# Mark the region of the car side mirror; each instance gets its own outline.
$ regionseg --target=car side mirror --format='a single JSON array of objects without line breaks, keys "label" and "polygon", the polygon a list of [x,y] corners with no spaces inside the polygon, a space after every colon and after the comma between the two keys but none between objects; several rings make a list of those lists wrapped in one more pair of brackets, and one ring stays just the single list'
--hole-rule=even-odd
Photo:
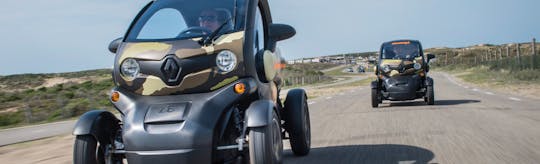
[{"label": "car side mirror", "polygon": [[118,38],[114,40],[110,43],[108,47],[109,51],[116,54],[117,51],[119,47],[123,40],[123,38],[121,37],[119,38]]},{"label": "car side mirror", "polygon": [[292,37],[296,34],[296,31],[292,26],[284,24],[270,24],[269,29],[269,37],[271,40],[276,42],[279,41],[291,38]]},{"label": "car side mirror", "polygon": [[427,59],[428,63],[431,59],[435,58],[435,55],[434,54],[427,54]]}]

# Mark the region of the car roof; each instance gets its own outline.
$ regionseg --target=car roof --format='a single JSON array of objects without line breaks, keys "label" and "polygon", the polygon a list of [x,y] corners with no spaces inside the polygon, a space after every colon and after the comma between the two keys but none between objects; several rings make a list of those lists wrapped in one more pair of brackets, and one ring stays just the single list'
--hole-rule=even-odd
[{"label": "car roof", "polygon": [[417,40],[406,39],[403,39],[399,40],[394,40],[385,42],[381,45],[385,45],[390,44],[394,42],[412,42],[418,44],[422,44]]}]

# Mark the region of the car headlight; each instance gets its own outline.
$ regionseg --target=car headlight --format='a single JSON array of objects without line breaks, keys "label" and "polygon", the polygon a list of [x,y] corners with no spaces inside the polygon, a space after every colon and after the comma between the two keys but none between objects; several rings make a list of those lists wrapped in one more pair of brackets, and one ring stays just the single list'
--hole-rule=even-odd
[{"label": "car headlight", "polygon": [[220,71],[226,73],[231,71],[235,69],[237,63],[237,59],[235,54],[233,52],[227,50],[219,52],[216,58],[216,64]]},{"label": "car headlight", "polygon": [[390,72],[391,70],[389,66],[390,65],[386,65],[383,67],[383,71],[386,73]]},{"label": "car headlight", "polygon": [[138,63],[135,59],[129,58],[122,62],[120,71],[123,76],[128,78],[131,79],[131,80],[136,78],[139,73],[140,69],[140,67]]},{"label": "car headlight", "polygon": [[421,64],[417,63],[414,64],[414,69],[418,70],[421,69]]}]

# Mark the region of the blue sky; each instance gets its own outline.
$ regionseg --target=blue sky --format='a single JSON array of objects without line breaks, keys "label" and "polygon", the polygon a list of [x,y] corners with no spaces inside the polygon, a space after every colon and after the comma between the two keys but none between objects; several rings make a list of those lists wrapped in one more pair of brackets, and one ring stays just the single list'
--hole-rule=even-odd
[{"label": "blue sky", "polygon": [[[425,47],[459,47],[483,43],[500,44],[514,42],[529,42],[533,37],[540,38],[540,1],[536,0],[421,0],[350,0],[328,1],[300,0],[270,0],[274,22],[290,24],[296,28],[297,36],[279,43],[284,56],[289,59],[355,52],[376,51],[383,41],[407,38],[420,40]],[[146,4],[149,0],[116,0],[112,1],[102,0],[83,1],[77,0],[37,0],[33,1],[5,1],[0,7],[0,56],[0,75],[33,73],[67,72],[112,67],[113,55],[107,50],[107,46],[112,39],[122,36],[135,14]]]}]

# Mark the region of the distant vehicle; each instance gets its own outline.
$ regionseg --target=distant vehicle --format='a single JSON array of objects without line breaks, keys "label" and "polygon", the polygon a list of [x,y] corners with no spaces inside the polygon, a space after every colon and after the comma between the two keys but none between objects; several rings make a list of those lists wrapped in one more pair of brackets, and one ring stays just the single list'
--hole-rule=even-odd
[{"label": "distant vehicle", "polygon": [[424,101],[429,105],[434,105],[434,98],[433,79],[428,76],[429,68],[428,62],[435,57],[433,54],[429,54],[423,55],[422,47],[419,41],[413,40],[397,40],[395,41],[386,42],[382,44],[375,73],[377,75],[377,79],[371,83],[372,93],[372,107],[378,107],[378,104],[384,100],[397,101],[412,100],[420,98],[424,98]]},{"label": "distant vehicle", "polygon": [[351,67],[350,67],[345,70],[348,72],[354,72],[353,68]]},{"label": "distant vehicle", "polygon": [[359,66],[358,68],[358,72],[361,73],[365,73],[365,68],[363,66]]}]

